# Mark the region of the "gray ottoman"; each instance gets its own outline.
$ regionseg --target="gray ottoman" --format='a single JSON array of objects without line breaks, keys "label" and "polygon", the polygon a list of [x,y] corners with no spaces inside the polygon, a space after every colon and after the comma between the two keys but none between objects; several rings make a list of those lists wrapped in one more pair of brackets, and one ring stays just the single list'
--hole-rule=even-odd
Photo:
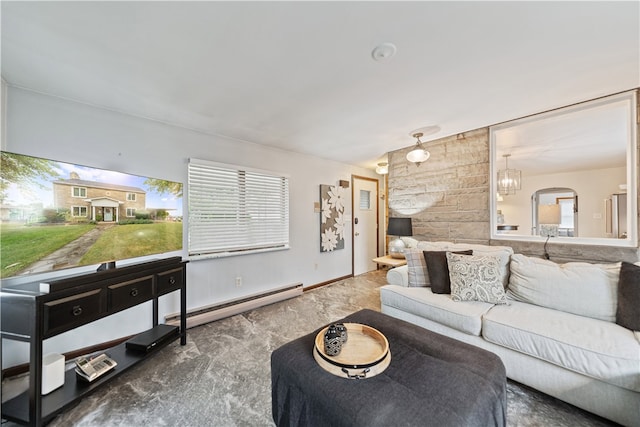
[{"label": "gray ottoman", "polygon": [[272,408],[273,418],[277,426],[439,426],[504,426],[506,422],[506,375],[504,366],[497,356],[487,351],[432,332],[404,321],[370,310],[362,310],[341,320],[369,325],[383,333],[389,342],[392,362],[384,372],[372,378],[357,380],[337,377],[323,370],[313,358],[314,339],[320,329],[284,345],[271,354]]}]

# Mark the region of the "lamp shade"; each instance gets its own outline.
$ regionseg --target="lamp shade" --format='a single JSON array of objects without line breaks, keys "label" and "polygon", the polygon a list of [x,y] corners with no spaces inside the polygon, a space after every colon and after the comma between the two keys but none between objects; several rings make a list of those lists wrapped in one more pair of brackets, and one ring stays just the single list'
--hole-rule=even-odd
[{"label": "lamp shade", "polygon": [[550,204],[546,205],[538,205],[538,224],[552,224],[557,225],[561,223],[561,210],[559,204]]},{"label": "lamp shade", "polygon": [[387,233],[388,235],[397,236],[412,236],[412,225],[411,218],[389,218]]},{"label": "lamp shade", "polygon": [[428,160],[430,156],[430,153],[424,149],[420,147],[417,147],[406,155],[407,160],[414,163],[419,163],[417,164],[424,162]]},{"label": "lamp shade", "polygon": [[[421,132],[416,132],[411,135],[416,138],[416,144],[413,150],[406,155],[406,159],[410,162],[414,163],[418,166],[423,162],[429,159],[430,153],[426,150],[424,148],[420,139],[424,134]],[[431,132],[431,129],[428,130]]]},{"label": "lamp shade", "polygon": [[378,163],[376,169],[376,173],[383,175],[388,174],[389,169],[388,168],[388,163],[386,162],[380,162],[382,163]]}]

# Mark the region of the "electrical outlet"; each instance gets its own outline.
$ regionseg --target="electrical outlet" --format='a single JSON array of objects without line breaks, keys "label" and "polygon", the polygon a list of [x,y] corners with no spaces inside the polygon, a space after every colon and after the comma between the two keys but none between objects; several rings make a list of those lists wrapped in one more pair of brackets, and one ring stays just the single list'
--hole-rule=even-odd
[{"label": "electrical outlet", "polygon": [[242,285],[242,277],[238,276],[235,280],[236,284],[237,287],[241,287]]},{"label": "electrical outlet", "polygon": [[318,263],[314,263],[314,270],[317,270],[318,268]]}]

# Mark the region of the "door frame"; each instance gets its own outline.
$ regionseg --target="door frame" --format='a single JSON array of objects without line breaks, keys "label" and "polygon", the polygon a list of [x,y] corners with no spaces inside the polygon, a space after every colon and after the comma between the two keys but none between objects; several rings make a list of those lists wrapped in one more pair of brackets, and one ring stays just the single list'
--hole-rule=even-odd
[{"label": "door frame", "polygon": [[380,257],[380,204],[379,206],[380,190],[379,188],[380,184],[379,179],[358,175],[352,175],[351,178],[351,242],[352,252],[351,256],[352,262],[352,266],[351,275],[354,276],[355,272],[355,198],[355,180],[362,180],[376,182],[376,189],[375,193],[376,201],[376,256]]}]

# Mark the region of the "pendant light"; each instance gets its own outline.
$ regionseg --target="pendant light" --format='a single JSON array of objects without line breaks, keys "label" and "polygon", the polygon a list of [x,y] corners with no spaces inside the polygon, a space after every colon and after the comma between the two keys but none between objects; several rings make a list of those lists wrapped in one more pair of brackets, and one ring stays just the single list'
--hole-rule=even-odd
[{"label": "pendant light", "polygon": [[379,164],[378,162],[376,169],[376,173],[382,175],[388,174],[388,162],[380,162]]},{"label": "pendant light", "polygon": [[417,132],[411,135],[417,139],[416,147],[406,155],[406,159],[410,162],[414,163],[418,166],[423,162],[429,159],[430,153],[424,148],[419,138],[423,136],[423,132]]},{"label": "pendant light", "polygon": [[497,188],[498,194],[503,195],[511,195],[515,194],[516,190],[521,190],[521,171],[514,169],[509,169],[508,163],[508,159],[512,154],[504,154],[503,156],[505,159],[505,169],[499,170],[497,174]]}]

